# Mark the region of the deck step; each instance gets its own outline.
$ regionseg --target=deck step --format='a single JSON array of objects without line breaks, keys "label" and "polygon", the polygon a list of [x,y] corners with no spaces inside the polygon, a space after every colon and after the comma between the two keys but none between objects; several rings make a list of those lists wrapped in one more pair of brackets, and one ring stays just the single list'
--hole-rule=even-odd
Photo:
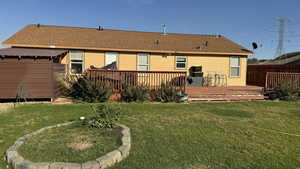
[{"label": "deck step", "polygon": [[229,101],[248,100],[264,100],[265,98],[263,94],[263,89],[262,87],[248,86],[243,86],[241,87],[238,86],[234,87],[191,87],[187,88],[187,92],[191,101],[215,101],[213,100],[220,101]]},{"label": "deck step", "polygon": [[207,96],[204,96],[200,97],[191,97],[190,96],[189,101],[244,101],[259,100],[263,100],[266,98],[263,96],[227,96],[223,97],[217,96],[219,97]]}]

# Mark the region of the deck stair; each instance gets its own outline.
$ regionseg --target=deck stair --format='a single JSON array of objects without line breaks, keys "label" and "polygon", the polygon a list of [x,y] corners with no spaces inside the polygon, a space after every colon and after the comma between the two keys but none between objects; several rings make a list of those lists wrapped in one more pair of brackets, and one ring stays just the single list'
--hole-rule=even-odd
[{"label": "deck stair", "polygon": [[263,100],[265,99],[263,89],[262,87],[252,86],[233,86],[231,87],[187,87],[186,91],[189,97],[190,102],[191,101],[237,101],[256,100]]}]

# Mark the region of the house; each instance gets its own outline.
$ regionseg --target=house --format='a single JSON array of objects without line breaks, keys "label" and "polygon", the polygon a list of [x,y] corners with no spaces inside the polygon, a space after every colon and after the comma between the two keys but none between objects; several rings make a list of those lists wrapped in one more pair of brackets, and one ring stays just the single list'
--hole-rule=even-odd
[{"label": "house", "polygon": [[276,65],[293,64],[300,64],[300,52],[298,51],[299,52],[294,52],[286,53],[274,59],[270,60],[260,63],[260,64],[271,65]]},{"label": "house", "polygon": [[[208,76],[221,75],[226,81],[226,86],[246,86],[247,56],[254,54],[242,46],[220,35],[208,35],[146,32],[102,29],[104,28],[87,28],[58,26],[36,25],[30,24],[3,42],[2,45],[10,48],[4,49],[0,49],[0,54],[2,61],[0,58],[0,65],[6,63],[10,59],[15,58],[11,63],[15,68],[22,62],[30,62],[29,68],[34,66],[39,68],[31,72],[39,71],[38,69],[53,69],[53,65],[58,64],[65,64],[67,72],[73,74],[80,74],[91,67],[102,68],[108,68],[120,70],[157,71],[188,72],[192,66],[201,66],[204,76]],[[43,64],[47,63],[52,66],[38,66],[40,61],[36,60],[43,60]],[[13,68],[10,73],[7,68],[5,73],[14,74]],[[23,69],[18,69],[20,75]],[[37,75],[40,79],[43,75]],[[46,73],[46,70],[41,71]]]}]

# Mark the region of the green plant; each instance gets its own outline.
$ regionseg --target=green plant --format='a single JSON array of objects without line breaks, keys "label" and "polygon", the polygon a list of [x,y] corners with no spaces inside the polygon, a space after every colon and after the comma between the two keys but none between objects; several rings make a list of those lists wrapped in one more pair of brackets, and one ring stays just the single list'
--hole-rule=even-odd
[{"label": "green plant", "polygon": [[180,102],[181,96],[182,95],[180,90],[175,87],[171,86],[173,85],[167,85],[169,84],[162,83],[158,89],[151,92],[151,97],[154,101],[165,102]]},{"label": "green plant", "polygon": [[[220,169],[252,169],[256,168],[263,169],[296,169],[299,165],[300,144],[299,137],[280,133],[272,131],[299,134],[300,126],[300,116],[299,112],[300,102],[288,102],[255,101],[251,102],[214,102],[206,103],[200,102],[189,104],[119,104],[125,112],[121,114],[121,122],[130,127],[132,133],[133,145],[129,159],[112,167],[114,169],[180,169],[197,169],[201,168]],[[17,106],[15,110],[0,113],[0,152],[5,152],[9,146],[14,144],[17,138],[24,135],[35,131],[39,128],[78,119],[82,116],[89,117],[91,111],[90,104],[26,104]],[[56,136],[47,135],[47,130],[39,134],[45,134],[45,140],[52,144],[47,149],[41,150],[40,139],[36,139],[37,144],[33,144],[32,151],[25,151],[31,154],[25,158],[34,162],[51,161],[52,156],[56,161],[80,163],[95,159],[90,152],[82,158],[86,151],[94,151],[98,157],[112,150],[105,140],[98,137],[112,132],[119,134],[119,130],[94,129],[85,127],[78,127],[84,134],[88,134],[87,130],[92,132],[93,138],[97,139],[97,143],[91,141],[95,144],[99,143],[104,146],[84,150],[76,151],[76,154],[58,149],[64,145],[59,138],[55,139],[57,144],[51,142]],[[233,109],[237,111],[245,111],[254,114],[253,118],[247,119],[236,116],[226,116],[213,114],[215,109]],[[57,133],[64,139],[73,139],[70,137],[64,137],[64,133],[77,136],[82,133],[68,130]],[[5,169],[7,165],[6,160],[0,160],[0,168]],[[118,138],[114,137],[114,141],[119,146],[122,135],[120,134]],[[0,159],[4,158],[5,153],[0,153]],[[52,153],[56,147],[60,152]],[[73,157],[74,161],[66,161]],[[148,154],[154,154],[150,159]],[[60,127],[53,130],[64,129]],[[36,161],[39,157],[42,161]],[[156,153],[165,154],[161,156]],[[273,129],[269,131],[263,129]],[[27,139],[24,145],[27,145]]]},{"label": "green plant", "polygon": [[85,119],[82,124],[85,125],[86,125],[92,128],[113,128],[116,124],[117,121],[119,121],[120,114],[121,112],[121,108],[117,106],[107,105],[106,104],[104,105],[92,106],[94,116],[93,116],[90,118]]},{"label": "green plant", "polygon": [[126,88],[122,91],[121,92],[121,99],[126,102],[143,102],[149,100],[149,90],[146,86],[142,85],[138,85],[136,86],[132,86],[124,87]]},{"label": "green plant", "polygon": [[64,96],[68,97],[72,97],[72,98],[87,102],[104,102],[108,100],[112,93],[112,89],[105,83],[100,80],[92,79],[85,76],[81,76],[71,75],[65,78],[60,82],[59,93]]},{"label": "green plant", "polygon": [[297,86],[296,88],[295,85],[287,83],[282,83],[282,84],[275,88],[271,94],[269,95],[272,100],[278,99],[288,101],[295,101],[300,99],[300,90]]},{"label": "green plant", "polygon": [[34,162],[45,161],[55,161],[66,162],[83,163],[97,158],[107,153],[112,151],[120,146],[119,138],[123,135],[117,130],[100,130],[97,128],[89,128],[83,127],[79,124],[75,123],[70,125],[52,129],[48,130],[27,139],[25,144],[22,145],[18,150],[18,151],[22,156],[31,160]]}]

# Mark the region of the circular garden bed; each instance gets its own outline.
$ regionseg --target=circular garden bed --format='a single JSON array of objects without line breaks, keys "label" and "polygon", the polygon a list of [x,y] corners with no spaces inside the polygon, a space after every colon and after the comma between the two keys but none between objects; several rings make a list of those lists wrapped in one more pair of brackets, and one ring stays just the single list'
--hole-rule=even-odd
[{"label": "circular garden bed", "polygon": [[112,129],[103,129],[83,127],[79,122],[74,122],[72,123],[68,123],[46,127],[37,131],[19,138],[6,152],[7,160],[15,168],[22,168],[26,169],[33,168],[48,168],[52,169],[57,168],[72,168],[76,169],[91,168],[89,169],[104,168],[110,166],[128,156],[130,147],[130,129],[123,125],[118,125]]},{"label": "circular garden bed", "polygon": [[121,146],[121,128],[118,127],[114,129],[102,129],[83,127],[79,123],[74,123],[69,125],[57,128],[53,128],[31,137],[18,149],[19,154],[24,157],[24,158],[34,162],[70,162],[81,163],[92,160],[104,155],[109,152]]}]

